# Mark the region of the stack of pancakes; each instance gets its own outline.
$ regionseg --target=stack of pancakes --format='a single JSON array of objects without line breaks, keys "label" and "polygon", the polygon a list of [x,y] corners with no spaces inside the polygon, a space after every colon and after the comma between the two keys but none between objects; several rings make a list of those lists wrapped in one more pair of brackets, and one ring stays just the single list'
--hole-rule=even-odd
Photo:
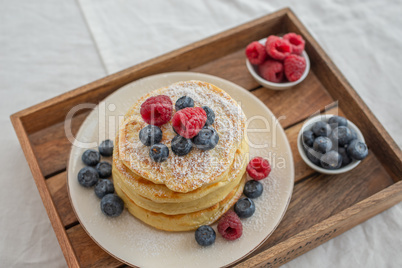
[{"label": "stack of pancakes", "polygon": [[[168,231],[182,231],[193,230],[202,225],[211,224],[222,216],[241,196],[245,182],[244,176],[249,149],[244,137],[244,133],[246,118],[239,105],[224,91],[209,83],[198,81],[188,81],[174,84],[151,92],[142,97],[126,114],[121,124],[116,138],[113,159],[113,179],[116,192],[124,201],[126,207],[131,214],[146,223],[156,228]],[[194,147],[189,154],[182,156],[175,155],[171,150],[171,140],[177,135],[174,131],[170,122],[160,126],[163,134],[161,143],[165,144],[169,149],[169,156],[167,160],[161,163],[154,162],[149,155],[149,147],[142,144],[139,139],[139,131],[147,125],[143,120],[140,114],[141,104],[150,96],[165,95],[169,96],[174,104],[181,96],[190,96],[194,101],[195,107],[209,106],[216,115],[215,121],[212,126],[218,133],[220,138],[216,147],[208,151],[203,151]]]}]

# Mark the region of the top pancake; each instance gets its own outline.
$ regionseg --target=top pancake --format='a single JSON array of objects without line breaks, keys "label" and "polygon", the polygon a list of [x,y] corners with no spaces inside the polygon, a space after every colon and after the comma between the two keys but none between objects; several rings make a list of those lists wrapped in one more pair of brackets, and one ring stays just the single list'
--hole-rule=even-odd
[{"label": "top pancake", "polygon": [[[224,91],[209,83],[198,81],[188,81],[186,82],[179,82],[151,92],[142,97],[127,113],[119,129],[119,158],[131,171],[145,179],[157,184],[164,184],[173,191],[186,193],[202,186],[217,182],[224,178],[225,173],[232,163],[236,152],[243,140],[246,117],[238,104]],[[152,160],[149,155],[149,148],[141,143],[139,139],[139,131],[148,124],[143,121],[140,112],[140,108],[143,102],[150,97],[158,95],[168,95],[174,104],[181,96],[190,96],[194,101],[195,107],[208,106],[214,111],[216,118],[212,126],[218,133],[220,138],[216,147],[208,151],[202,151],[194,147],[190,153],[184,156],[176,156],[171,150],[171,141],[175,135],[170,121],[161,127],[163,135],[161,143],[165,144],[169,149],[169,157],[165,162],[157,163]]]},{"label": "top pancake", "polygon": [[225,173],[225,179],[218,182],[201,187],[193,191],[185,193],[175,192],[166,187],[164,184],[155,184],[148,180],[146,180],[135,174],[129,169],[119,160],[117,151],[119,143],[117,138],[115,142],[115,146],[113,156],[113,178],[119,177],[120,183],[123,184],[122,188],[128,188],[127,193],[130,198],[135,199],[130,195],[141,196],[155,203],[172,203],[172,204],[192,202],[201,199],[214,192],[219,192],[238,177],[243,175],[248,161],[247,156],[249,149],[247,142],[244,139],[238,150],[236,151],[234,160],[231,166]]}]

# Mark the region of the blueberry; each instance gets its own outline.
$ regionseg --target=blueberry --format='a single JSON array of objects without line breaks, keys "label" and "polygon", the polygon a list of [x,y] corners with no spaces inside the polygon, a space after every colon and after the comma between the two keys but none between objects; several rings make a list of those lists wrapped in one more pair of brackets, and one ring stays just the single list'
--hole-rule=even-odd
[{"label": "blueberry", "polygon": [[331,129],[330,125],[325,122],[321,121],[315,122],[311,129],[316,136],[325,136],[325,137],[330,135],[331,131]]},{"label": "blueberry", "polygon": [[306,146],[307,145],[308,147],[312,147],[315,139],[315,137],[314,133],[310,130],[307,130],[302,133],[302,140]]},{"label": "blueberry", "polygon": [[118,196],[115,194],[107,194],[102,198],[100,203],[101,211],[107,216],[112,217],[116,217],[120,215],[123,212],[124,208],[124,203],[122,199]]},{"label": "blueberry", "polygon": [[101,157],[99,152],[92,149],[89,149],[85,151],[82,156],[82,160],[86,165],[93,166],[97,165],[99,162]]},{"label": "blueberry", "polygon": [[187,96],[183,96],[176,101],[175,105],[176,111],[178,111],[185,108],[190,107],[194,107],[194,102],[192,98]]},{"label": "blueberry", "polygon": [[155,144],[151,146],[149,153],[150,157],[156,162],[161,162],[166,161],[169,155],[169,150],[167,146],[159,143],[160,144]]},{"label": "blueberry", "polygon": [[199,245],[203,246],[207,246],[211,245],[215,242],[216,236],[216,234],[212,227],[211,227],[207,225],[202,225],[196,230],[195,235],[195,239]]},{"label": "blueberry", "polygon": [[254,180],[250,180],[245,184],[243,192],[244,194],[245,195],[250,198],[255,198],[260,197],[263,191],[263,185],[259,182]]},{"label": "blueberry", "polygon": [[101,143],[98,148],[101,155],[104,156],[109,157],[107,156],[112,156],[113,152],[113,147],[114,149],[113,143],[114,142],[109,139],[106,140],[101,142]]},{"label": "blueberry", "polygon": [[368,149],[366,144],[356,139],[351,141],[347,148],[347,153],[354,159],[358,160],[362,160],[367,157],[368,153]]},{"label": "blueberry", "polygon": [[255,210],[255,206],[253,201],[249,198],[240,198],[236,203],[234,207],[234,210],[239,217],[242,218],[246,218],[250,217],[254,214]]},{"label": "blueberry", "polygon": [[333,169],[337,169],[341,167],[342,163],[342,156],[337,152],[333,150],[331,150],[322,156],[320,160],[321,165],[323,168],[332,170]]},{"label": "blueberry", "polygon": [[355,139],[357,139],[357,133],[353,130],[349,128],[352,134],[352,138],[351,141]]},{"label": "blueberry", "polygon": [[191,151],[193,146],[191,140],[189,139],[187,139],[179,135],[178,135],[174,137],[171,142],[171,148],[173,152],[174,153],[179,156],[183,156],[186,155]]},{"label": "blueberry", "polygon": [[98,173],[100,178],[107,178],[111,176],[112,172],[112,165],[108,162],[104,161],[102,162],[101,162],[96,165],[96,169]]},{"label": "blueberry", "polygon": [[345,166],[351,163],[352,161],[352,160],[348,155],[346,149],[347,148],[341,147],[338,148],[338,152],[342,157],[342,166]]},{"label": "blueberry", "polygon": [[332,149],[332,142],[330,138],[321,136],[315,139],[313,145],[314,150],[321,153],[325,153]]},{"label": "blueberry", "polygon": [[202,109],[206,112],[207,118],[205,125],[206,126],[212,125],[214,122],[215,118],[215,114],[213,110],[207,106],[202,106]]},{"label": "blueberry", "polygon": [[313,163],[314,163],[314,164],[319,166],[320,164],[320,159],[322,155],[321,153],[317,152],[312,148],[307,148],[306,151],[307,158]]},{"label": "blueberry", "polygon": [[106,179],[100,179],[96,184],[94,188],[95,193],[98,198],[102,198],[107,194],[114,193],[114,186],[112,182],[110,180]]},{"label": "blueberry", "polygon": [[78,182],[83,186],[88,188],[91,187],[97,183],[99,179],[99,175],[96,169],[92,167],[85,167],[81,169],[78,174]]},{"label": "blueberry", "polygon": [[201,129],[197,135],[192,139],[194,145],[199,149],[204,150],[204,151],[213,149],[218,143],[219,141],[219,136],[215,129],[214,129],[210,127],[206,127],[206,128]]},{"label": "blueberry", "polygon": [[150,146],[154,144],[160,143],[162,139],[162,130],[157,126],[152,125],[148,125],[139,131],[139,138],[142,143],[147,146]]},{"label": "blueberry", "polygon": [[343,117],[339,116],[331,116],[333,117],[329,118],[328,123],[332,128],[335,128],[340,126],[344,126],[346,127],[348,123],[347,119]]},{"label": "blueberry", "polygon": [[333,143],[340,145],[338,146],[343,146],[349,143],[352,139],[352,133],[349,128],[348,128],[344,126],[340,126],[333,129],[331,135],[330,133],[330,137]]}]

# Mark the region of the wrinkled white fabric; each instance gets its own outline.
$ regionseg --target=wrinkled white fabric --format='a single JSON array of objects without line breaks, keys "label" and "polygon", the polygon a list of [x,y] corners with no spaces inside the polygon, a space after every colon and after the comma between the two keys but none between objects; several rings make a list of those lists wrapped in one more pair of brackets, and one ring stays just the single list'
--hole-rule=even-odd
[{"label": "wrinkled white fabric", "polygon": [[43,0],[35,1],[26,0],[16,1],[0,2],[0,120],[1,124],[0,181],[0,267],[66,267],[64,258],[17,138],[13,129],[9,118],[11,114],[99,78],[106,74],[96,51],[95,46],[78,7],[75,1],[61,1]]},{"label": "wrinkled white fabric", "polygon": [[[402,0],[345,1],[283,0],[266,1],[260,0],[199,0],[191,1],[169,0],[132,1],[124,0],[79,0],[75,1],[21,0],[17,1],[4,1],[0,3],[0,112],[3,129],[2,133],[0,203],[0,267],[65,267],[66,263],[64,259],[19,144],[9,120],[9,115],[22,109],[109,74],[272,12],[286,6],[290,6],[338,67],[397,143],[402,147],[402,77],[401,72],[402,52]],[[402,246],[402,205],[401,203],[288,263],[284,267],[402,267],[402,257],[399,253]]]}]

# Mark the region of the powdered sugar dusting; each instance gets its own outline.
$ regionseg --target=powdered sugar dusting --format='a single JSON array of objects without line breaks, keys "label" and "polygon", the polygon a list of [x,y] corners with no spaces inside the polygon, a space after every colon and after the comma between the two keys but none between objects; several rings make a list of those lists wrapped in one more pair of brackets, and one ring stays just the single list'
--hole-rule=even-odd
[{"label": "powdered sugar dusting", "polygon": [[[173,84],[167,87],[153,91],[139,100],[129,111],[124,122],[120,128],[120,158],[132,171],[143,177],[156,183],[163,183],[173,191],[182,192],[192,191],[204,185],[209,184],[220,179],[222,175],[233,162],[235,150],[239,147],[244,136],[245,116],[240,107],[228,94],[207,83],[196,81],[188,81]],[[138,131],[146,125],[139,115],[140,106],[147,98],[161,94],[169,96],[174,104],[181,96],[190,96],[194,101],[195,107],[208,106],[213,110],[216,116],[213,126],[218,133],[220,138],[216,147],[209,151],[201,151],[195,147],[187,156],[177,156],[170,151],[167,161],[160,163],[156,163],[149,158],[149,147],[144,146],[139,140]],[[162,126],[163,137],[161,142],[170,148],[172,139],[175,135],[170,122]]]}]

